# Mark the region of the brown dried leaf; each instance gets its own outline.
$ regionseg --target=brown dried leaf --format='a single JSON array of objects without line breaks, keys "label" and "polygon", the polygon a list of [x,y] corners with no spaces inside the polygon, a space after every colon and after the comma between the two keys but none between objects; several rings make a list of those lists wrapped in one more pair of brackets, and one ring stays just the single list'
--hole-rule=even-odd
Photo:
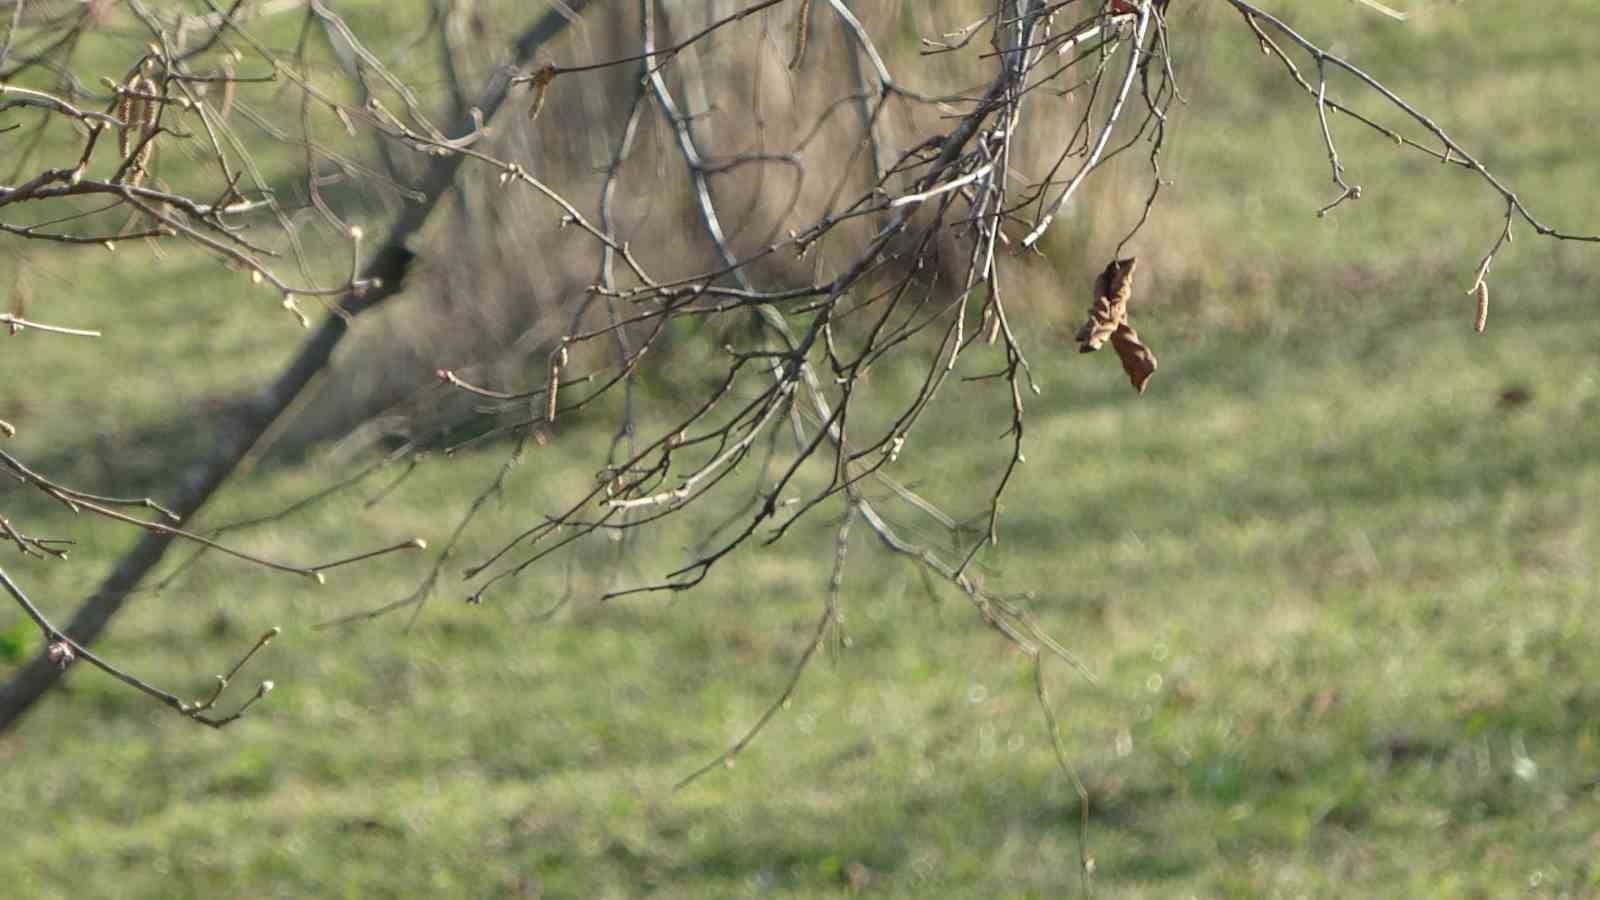
[{"label": "brown dried leaf", "polygon": [[1136,258],[1113,260],[1096,279],[1094,289],[1094,300],[1089,310],[1088,319],[1075,336],[1080,352],[1091,352],[1099,349],[1127,319],[1127,304],[1131,294]]},{"label": "brown dried leaf", "polygon": [[533,73],[530,79],[530,86],[533,93],[528,112],[529,121],[536,120],[541,111],[545,101],[548,88],[556,74],[556,68],[554,64],[546,63]]},{"label": "brown dried leaf", "polygon": [[1135,330],[1124,322],[1110,335],[1110,340],[1133,387],[1141,396],[1149,379],[1158,368],[1158,362],[1152,351],[1141,342]]}]

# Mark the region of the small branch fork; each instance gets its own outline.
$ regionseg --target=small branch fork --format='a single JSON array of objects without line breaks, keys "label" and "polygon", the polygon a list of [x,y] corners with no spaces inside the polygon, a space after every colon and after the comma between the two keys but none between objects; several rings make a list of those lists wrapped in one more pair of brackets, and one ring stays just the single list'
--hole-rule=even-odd
[{"label": "small branch fork", "polygon": [[87,649],[51,623],[4,569],[0,567],[0,584],[42,632],[50,656],[63,670],[77,659],[81,659],[131,687],[161,702],[187,718],[210,727],[220,729],[237,720],[252,706],[274,689],[274,681],[266,680],[259,683],[255,692],[232,712],[221,716],[213,714],[213,709],[234,678],[250,660],[281,632],[276,626],[265,632],[225,675],[217,675],[217,685],[204,700],[190,702],[151,684],[120,668]]},{"label": "small branch fork", "polygon": [[[1479,296],[1478,331],[1487,311],[1487,276],[1498,251],[1513,240],[1513,225],[1520,220],[1538,235],[1564,241],[1600,243],[1600,234],[1582,234],[1560,230],[1539,220],[1514,191],[1431,118],[1354,64],[1324,49],[1276,17],[1243,0],[1223,0],[1241,14],[1263,51],[1282,62],[1292,79],[1316,101],[1321,130],[1329,158],[1333,179],[1341,191],[1331,203],[1317,211],[1319,218],[1347,200],[1360,199],[1361,186],[1346,184],[1328,113],[1340,113],[1394,141],[1397,145],[1425,153],[1443,163],[1472,171],[1505,201],[1506,209],[1498,238],[1479,264],[1467,293]],[[1330,67],[1349,74],[1365,89],[1379,96],[1388,106],[1428,133],[1436,148],[1362,114],[1328,96],[1328,71]],[[1311,57],[1317,72],[1316,85],[1311,85],[1277,39],[1284,39]]]},{"label": "small branch fork", "polygon": [[[348,557],[310,566],[295,565],[256,555],[224,545],[202,535],[171,525],[139,518],[119,511],[112,507],[123,506],[140,507],[157,511],[170,522],[182,521],[178,515],[150,498],[117,498],[100,496],[73,489],[49,479],[32,470],[10,453],[0,450],[0,471],[36,489],[75,513],[85,511],[155,533],[167,534],[268,569],[299,575],[321,584],[325,582],[325,572],[334,568],[404,550],[426,549],[426,542],[418,538]],[[6,531],[15,534],[8,522]]]},{"label": "small branch fork", "polygon": [[[138,507],[153,510],[172,522],[182,521],[178,515],[150,498],[123,498],[105,497],[70,488],[42,476],[5,451],[0,451],[0,470],[76,512],[85,511],[155,533],[171,535],[266,568],[292,573],[323,583],[328,570],[403,550],[426,549],[426,542],[416,539],[311,566],[296,566],[241,551],[181,528],[128,515],[113,507]],[[228,716],[216,717],[210,713],[237,672],[280,631],[276,627],[264,634],[227,675],[219,676],[216,690],[205,700],[191,703],[154,686],[99,657],[49,621],[12,578],[0,568],[0,584],[42,631],[50,658],[63,669],[78,657],[195,721],[218,729],[238,719],[248,708],[272,690],[273,682],[264,680],[253,695]],[[66,560],[72,540],[34,537],[19,530],[10,519],[0,515],[0,538],[7,540],[24,556]]]}]

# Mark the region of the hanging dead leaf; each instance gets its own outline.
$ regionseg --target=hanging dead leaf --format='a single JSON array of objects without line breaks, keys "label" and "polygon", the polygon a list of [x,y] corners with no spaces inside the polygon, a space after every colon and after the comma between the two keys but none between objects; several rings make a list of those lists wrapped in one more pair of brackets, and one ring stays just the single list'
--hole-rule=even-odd
[{"label": "hanging dead leaf", "polygon": [[532,96],[528,112],[529,121],[536,120],[544,104],[549,86],[556,74],[556,68],[554,64],[546,63],[534,72],[529,79]]},{"label": "hanging dead leaf", "polygon": [[1152,351],[1141,342],[1136,331],[1124,321],[1111,335],[1110,340],[1133,387],[1141,396],[1149,379],[1158,368],[1158,362]]},{"label": "hanging dead leaf", "polygon": [[1157,369],[1157,360],[1153,352],[1141,342],[1137,333],[1128,323],[1128,305],[1131,297],[1136,258],[1113,260],[1097,277],[1094,289],[1094,301],[1089,310],[1089,318],[1075,336],[1081,353],[1094,352],[1110,340],[1134,388],[1142,394],[1149,379]]},{"label": "hanging dead leaf", "polygon": [[1088,319],[1075,336],[1081,353],[1091,352],[1099,349],[1118,327],[1126,320],[1127,304],[1131,294],[1136,258],[1112,261],[1096,279],[1094,289],[1094,300],[1089,310]]}]

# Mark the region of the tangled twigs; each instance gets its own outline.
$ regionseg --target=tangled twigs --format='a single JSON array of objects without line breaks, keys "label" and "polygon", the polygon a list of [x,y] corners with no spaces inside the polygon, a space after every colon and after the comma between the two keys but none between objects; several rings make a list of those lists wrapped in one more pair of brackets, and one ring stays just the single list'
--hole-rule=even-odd
[{"label": "tangled twigs", "polygon": [[[924,93],[906,88],[923,57],[902,51],[889,17],[868,3],[744,0],[711,11],[702,4],[568,2],[535,23],[483,72],[487,83],[475,106],[447,57],[438,70],[366,42],[325,0],[293,5],[327,44],[307,40],[289,51],[252,33],[251,3],[173,21],[168,7],[132,0],[117,7],[143,24],[133,73],[121,70],[103,113],[87,109],[69,51],[28,62],[70,76],[51,90],[6,87],[0,104],[90,135],[58,158],[26,153],[0,191],[0,235],[70,245],[128,236],[104,227],[108,210],[131,211],[150,226],[268,288],[309,326],[312,297],[326,298],[331,314],[265,393],[270,418],[284,415],[323,371],[357,315],[398,292],[416,251],[438,260],[451,228],[424,228],[435,202],[458,197],[462,225],[492,222],[492,277],[456,260],[426,268],[428,278],[499,279],[505,271],[536,268],[529,249],[557,263],[524,282],[483,282],[519,303],[518,375],[481,374],[483,360],[427,360],[424,371],[441,366],[440,377],[488,427],[459,430],[460,421],[407,433],[449,453],[510,437],[509,458],[459,518],[410,596],[347,620],[410,606],[413,618],[450,571],[481,508],[501,494],[524,450],[563,430],[577,431],[580,417],[621,409],[594,478],[572,488],[460,572],[473,602],[591,534],[625,545],[625,537],[733,495],[682,565],[637,590],[685,590],[745,545],[782,540],[802,520],[841,504],[891,551],[955,587],[987,624],[1030,652],[1066,655],[1022,605],[984,586],[988,555],[1032,444],[1030,354],[1041,350],[1022,300],[1038,283],[1009,250],[1036,249],[1085,184],[1134,147],[1147,152],[1156,186],[1112,255],[1078,345],[1088,351],[1111,343],[1135,389],[1144,390],[1157,361],[1127,318],[1137,242],[1163,182],[1159,164],[1184,30],[1169,31],[1164,0],[953,4],[959,19],[939,22],[925,52],[942,54]],[[1244,0],[1226,0],[1314,105],[1336,194],[1322,214],[1358,196],[1341,116],[1471,174],[1506,200],[1506,223],[1471,284],[1481,329],[1487,310],[1489,269],[1517,221],[1556,238],[1495,175],[1387,87]],[[889,476],[937,464],[937,434],[925,414],[960,389],[963,403],[992,407],[993,456],[980,485],[949,484],[948,513]],[[92,606],[111,611],[159,557],[165,541],[193,536],[108,501],[21,477],[71,508],[136,522],[148,532],[139,555]],[[172,510],[191,517],[266,427],[219,435],[219,462],[197,465]],[[387,237],[373,248],[351,210],[370,191],[391,219]],[[1349,91],[1377,94],[1411,134],[1352,110]],[[453,122],[446,129],[411,84],[448,83]],[[116,128],[121,161],[114,172],[91,158],[97,134]],[[0,549],[65,551],[10,527]],[[496,118],[513,85],[530,85],[526,110]],[[635,135],[670,132],[668,142],[631,155]],[[149,154],[159,135],[169,183],[157,182]],[[668,379],[665,401],[636,388],[646,377]],[[565,129],[577,110],[618,114]],[[16,310],[0,327],[45,329]],[[562,159],[563,145],[588,142],[582,163]],[[89,615],[75,634],[92,635],[110,613]],[[572,23],[589,32],[574,42],[550,40]],[[277,566],[313,578],[340,560],[318,566]],[[918,15],[949,18],[947,4],[918,5]],[[812,62],[848,58],[837,79]]]},{"label": "tangled twigs", "polygon": [[4,570],[0,567],[0,584],[40,629],[47,646],[46,654],[51,663],[61,670],[81,659],[128,685],[158,700],[189,719],[214,728],[221,728],[237,720],[251,707],[273,689],[274,683],[269,680],[260,682],[255,693],[230,714],[218,717],[209,714],[231,681],[248,662],[281,632],[276,626],[266,631],[227,673],[217,677],[218,684],[204,701],[188,702],[129,673],[94,653],[52,624]]},{"label": "tangled twigs", "polygon": [[[21,103],[45,111],[39,134],[68,117],[88,127],[91,136],[75,165],[41,165],[29,154],[18,160],[17,174],[0,187],[0,216],[55,204],[73,211],[49,223],[86,220],[129,207],[172,234],[287,297],[328,297],[331,313],[236,421],[216,429],[213,450],[183,466],[173,485],[171,510],[186,520],[201,508],[326,371],[353,318],[397,294],[416,254],[408,246],[446,194],[488,121],[506,100],[512,74],[589,6],[588,0],[569,0],[560,12],[540,12],[510,44],[508,66],[490,71],[472,115],[453,125],[454,140],[429,124],[413,93],[323,5],[313,1],[310,13],[359,60],[359,69],[342,69],[305,56],[305,44],[287,53],[259,40],[229,12],[198,20],[201,32],[174,32],[167,17],[137,0],[119,6],[132,13],[152,43],[141,50],[156,60],[151,81],[127,93],[129,100],[165,97],[197,114],[195,140],[180,146],[187,164],[171,185],[133,184],[120,173],[109,178],[86,177],[96,135],[129,124],[111,114],[88,111],[42,92],[14,93],[8,85],[0,104]],[[366,254],[361,278],[330,286],[317,280],[324,255],[308,253],[302,230],[310,219],[278,204],[273,178],[297,175],[257,154],[276,143],[300,150],[305,167],[298,181],[313,191],[326,184],[361,178],[407,203],[396,205],[382,242]],[[0,467],[72,508],[121,519],[146,532],[62,629],[83,646],[99,635],[176,538],[227,552],[219,543],[179,528],[118,513],[107,505],[7,466]],[[283,126],[283,94],[309,114],[326,115],[356,137],[362,129],[423,155],[414,184],[400,185],[318,139],[312,122],[302,118],[299,131]],[[0,686],[0,731],[14,724],[60,677],[56,662],[43,652]],[[101,237],[0,220],[0,231],[13,236],[69,244]],[[404,119],[385,111],[380,103],[349,105],[341,99],[368,87],[368,78],[402,98]],[[58,71],[76,85],[75,38],[25,62]],[[234,77],[232,63],[218,66],[214,53],[250,55],[273,73],[273,77]],[[220,83],[233,118],[245,117],[258,131],[240,133],[202,88]],[[274,565],[312,579],[348,558],[311,566]],[[111,203],[89,211],[73,204],[97,194]],[[300,272],[295,279],[276,271],[276,260],[287,258]],[[509,172],[514,163],[473,156]],[[340,229],[336,238],[356,242],[354,229]],[[392,552],[420,545],[407,541],[379,552]],[[254,82],[265,86],[254,92],[232,90]],[[147,143],[161,127],[158,113],[155,130],[141,134]],[[269,560],[227,551],[261,565]],[[143,149],[128,146],[135,163]]]},{"label": "tangled twigs", "polygon": [[[141,528],[153,534],[179,538],[266,568],[298,574],[322,584],[326,570],[405,550],[422,549],[427,545],[419,538],[371,551],[310,566],[295,566],[243,551],[175,526],[126,514],[114,507],[135,507],[153,510],[169,522],[182,523],[181,515],[148,497],[130,498],[107,497],[71,488],[39,474],[11,454],[0,450],[0,471],[35,489],[74,512],[83,511]],[[205,701],[190,704],[129,674],[98,657],[65,632],[51,624],[33,604],[19,586],[0,569],[5,588],[42,630],[47,646],[46,658],[60,670],[80,658],[201,723],[219,728],[231,722],[272,689],[272,682],[263,682],[255,694],[230,715],[221,718],[208,715],[234,675],[277,634],[276,628],[264,635],[227,676],[220,676],[217,690]],[[9,520],[0,516],[0,536],[9,540],[25,556],[46,556],[65,560],[71,541],[26,535]]]},{"label": "tangled twigs", "polygon": [[1032,247],[1045,233],[1060,211],[1098,164],[1122,112],[1130,90],[1139,71],[1145,48],[1146,36],[1153,12],[1153,7],[1149,0],[1141,0],[1128,61],[1113,105],[1099,131],[1092,149],[1076,173],[1040,218],[1038,222],[1022,241],[1022,248]]},{"label": "tangled twigs", "polygon": [[[1327,117],[1328,111],[1341,113],[1404,146],[1424,152],[1442,162],[1473,171],[1505,200],[1508,206],[1508,218],[1520,218],[1538,234],[1561,240],[1600,243],[1600,234],[1587,235],[1563,231],[1540,221],[1512,189],[1423,112],[1352,62],[1319,46],[1276,17],[1244,0],[1224,0],[1240,13],[1264,51],[1278,59],[1301,88],[1316,99],[1331,163],[1337,176],[1340,168]],[[1328,95],[1326,70],[1329,66],[1345,72],[1409,121],[1425,130],[1440,147],[1436,150],[1346,106]],[[1318,83],[1314,86],[1307,80],[1285,50],[1263,25],[1305,52],[1318,68]],[[1357,190],[1336,177],[1336,182],[1351,195],[1339,198],[1323,212],[1345,199],[1353,198]]]}]

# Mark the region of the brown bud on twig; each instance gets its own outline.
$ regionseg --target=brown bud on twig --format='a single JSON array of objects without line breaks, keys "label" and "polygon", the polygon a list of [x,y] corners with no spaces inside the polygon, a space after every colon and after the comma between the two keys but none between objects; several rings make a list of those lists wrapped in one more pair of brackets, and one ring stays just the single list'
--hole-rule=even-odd
[{"label": "brown bud on twig", "polygon": [[50,642],[46,650],[47,658],[59,669],[65,670],[76,658],[75,652],[70,644],[64,640],[57,639]]}]

